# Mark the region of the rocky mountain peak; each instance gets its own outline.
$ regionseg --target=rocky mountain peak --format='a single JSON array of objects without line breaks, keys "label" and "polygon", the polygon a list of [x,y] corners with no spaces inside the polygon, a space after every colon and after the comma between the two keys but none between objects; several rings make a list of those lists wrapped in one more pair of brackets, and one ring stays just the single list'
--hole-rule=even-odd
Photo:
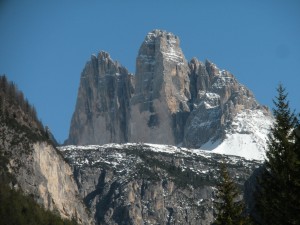
[{"label": "rocky mountain peak", "polygon": [[[179,39],[174,34],[159,30],[155,30],[147,34],[147,35],[140,48],[137,58],[135,81],[135,94],[131,101],[131,118],[135,118],[131,122],[131,135],[132,141],[137,141],[160,143],[167,141],[167,144],[177,144],[179,135],[182,140],[182,132],[178,130],[183,130],[184,118],[177,118],[178,114],[189,112],[188,101],[190,97],[189,87],[188,66],[181,49],[179,45]],[[180,124],[177,124],[178,120],[180,120]]]},{"label": "rocky mountain peak", "polygon": [[144,42],[147,43],[155,43],[156,40],[160,38],[174,41],[178,41],[178,46],[179,44],[179,38],[175,35],[173,33],[158,29],[154,29],[146,35]]},{"label": "rocky mountain peak", "polygon": [[[98,54],[98,59],[104,60],[108,59],[112,60],[108,52],[101,50]],[[94,56],[96,55],[91,55]]]},{"label": "rocky mountain peak", "polygon": [[159,57],[161,57],[168,61],[173,61],[176,63],[183,63],[185,60],[184,56],[181,49],[180,48],[180,41],[178,37],[172,33],[161,30],[153,30],[146,35],[145,39],[140,48],[138,56],[148,58],[152,56],[152,60],[156,54],[163,54]]},{"label": "rocky mountain peak", "polygon": [[[237,79],[228,71],[219,69],[216,65],[208,60],[202,63],[195,58],[189,63],[190,73],[191,102],[193,110],[187,122],[185,129],[185,137],[184,144],[191,147],[200,147],[207,143],[214,143],[218,140],[224,140],[227,136],[228,130],[236,116],[246,111],[251,115],[250,111],[257,111],[256,115],[261,113],[267,117],[266,121],[271,121],[271,114],[267,109],[259,105],[251,91],[237,81]],[[208,147],[210,150],[212,147]]]},{"label": "rocky mountain peak", "polygon": [[[204,146],[208,143],[220,143],[227,138],[233,126],[234,119],[238,116],[243,117],[245,112],[249,115],[258,115],[259,121],[265,116],[269,122],[272,115],[256,101],[251,91],[237,81],[234,75],[228,71],[220,69],[215,64],[208,60],[201,62],[195,57],[188,63],[180,47],[180,40],[176,35],[162,30],[153,30],[147,34],[139,50],[136,60],[136,72],[135,76],[128,73],[127,69],[111,59],[108,53],[101,51],[97,56],[93,56],[83,69],[75,112],[73,116],[68,144],[102,144],[114,142],[122,143],[127,142],[138,142],[175,145],[182,145],[190,147],[199,147]],[[258,143],[265,143],[264,139]]]},{"label": "rocky mountain peak", "polygon": [[[92,55],[92,58],[96,58],[98,60],[98,64],[101,65],[103,65],[102,64],[107,66],[104,71],[107,73],[108,72],[112,69],[120,70],[124,70],[125,69],[127,73],[128,73],[127,69],[121,65],[118,61],[115,61],[113,60],[108,52],[102,50],[98,53],[97,57],[94,55]],[[117,72],[119,71],[112,71],[112,73]],[[98,73],[101,75],[101,72]]]},{"label": "rocky mountain peak", "polygon": [[133,92],[133,78],[126,68],[122,66],[117,62],[113,60],[107,52],[102,51],[96,56],[92,55],[91,60],[87,62],[85,67],[82,72],[75,111],[72,118],[69,137],[66,143],[79,144],[89,144],[115,142],[128,142],[128,129],[129,101]]}]

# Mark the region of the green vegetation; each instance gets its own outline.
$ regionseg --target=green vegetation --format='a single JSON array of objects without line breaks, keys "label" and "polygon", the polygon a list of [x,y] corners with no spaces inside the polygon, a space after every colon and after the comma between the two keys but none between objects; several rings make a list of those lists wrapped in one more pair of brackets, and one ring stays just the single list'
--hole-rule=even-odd
[{"label": "green vegetation", "polygon": [[31,141],[46,141],[50,143],[48,131],[37,117],[37,114],[35,109],[24,96],[24,95],[17,87],[13,82],[8,81],[5,75],[1,75],[0,78],[0,122],[13,129],[21,136],[15,140],[13,140],[16,144],[22,141],[26,138]]},{"label": "green vegetation", "polygon": [[0,76],[0,110],[1,114],[5,117],[11,117],[19,119],[22,117],[24,123],[29,123],[42,131],[43,127],[42,123],[38,120],[36,111],[34,107],[30,105],[30,104],[27,99],[25,99],[24,95],[17,87],[13,82],[9,82],[5,75]]},{"label": "green vegetation", "polygon": [[24,196],[20,191],[16,191],[12,189],[7,185],[1,184],[0,189],[0,224],[7,225],[73,225],[77,224],[75,220],[70,221],[61,219],[59,215],[54,214],[53,212],[47,211],[41,207],[35,202],[33,198],[28,196]]},{"label": "green vegetation", "polygon": [[285,90],[280,84],[277,90],[278,94],[274,102],[275,108],[273,111],[275,118],[275,122],[271,130],[268,142],[268,148],[266,154],[267,157],[264,170],[262,174],[258,179],[259,186],[257,187],[256,196],[256,210],[259,215],[258,221],[262,224],[282,225],[283,224],[300,224],[300,154],[299,139],[296,140],[294,132],[299,125],[298,119],[290,109]]},{"label": "green vegetation", "polygon": [[227,169],[225,163],[220,164],[220,182],[217,187],[216,199],[214,203],[217,212],[216,219],[214,223],[216,225],[242,225],[249,224],[248,218],[244,214],[245,209],[243,201],[238,199],[240,193],[237,187],[230,176]]}]

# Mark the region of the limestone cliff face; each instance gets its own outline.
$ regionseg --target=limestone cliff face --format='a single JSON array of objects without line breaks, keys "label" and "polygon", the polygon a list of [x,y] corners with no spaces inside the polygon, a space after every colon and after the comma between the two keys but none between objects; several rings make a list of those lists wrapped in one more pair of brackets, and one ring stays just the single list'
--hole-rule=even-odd
[{"label": "limestone cliff face", "polygon": [[184,114],[190,111],[187,103],[190,97],[189,87],[188,66],[183,54],[179,46],[179,38],[173,34],[158,30],[154,30],[148,34],[140,48],[137,59],[136,68],[136,85],[135,94],[131,101],[131,142],[140,142],[162,143],[175,145],[181,142],[183,135]]},{"label": "limestone cliff face", "polygon": [[169,146],[153,145],[126,144],[122,145],[112,144],[104,146],[67,146],[59,148],[74,170],[74,175],[79,188],[80,194],[93,214],[98,224],[129,224],[136,225],[147,224],[210,225],[214,220],[214,210],[213,206],[214,192],[219,177],[218,166],[224,159],[233,178],[243,190],[244,183],[259,164],[254,161],[248,161],[242,158],[230,156],[224,156],[196,150],[191,150]]},{"label": "limestone cliff face", "polygon": [[[51,139],[53,139],[47,128],[45,129],[42,124],[37,118],[36,112],[24,97],[23,93],[17,89],[13,83],[7,81],[6,77],[0,76],[0,103],[1,101],[0,113],[0,185],[6,184],[15,189],[19,189],[23,194],[32,196],[34,200],[46,209],[58,213],[61,217],[71,219],[76,219],[79,224],[89,225],[94,223],[89,214],[86,207],[79,195],[78,189],[73,177],[72,171],[70,167],[65,161],[59,151],[55,148]],[[30,204],[26,207],[31,207]],[[10,215],[9,218],[14,215]]]},{"label": "limestone cliff face", "polygon": [[118,62],[114,62],[106,52],[100,52],[97,57],[93,55],[90,60],[86,65],[81,75],[80,85],[74,114],[73,115],[71,123],[69,137],[66,143],[79,144],[101,144],[113,142],[123,143],[128,141],[128,132],[129,102],[134,89],[132,75],[128,73],[127,69],[121,66]]},{"label": "limestone cliff face", "polygon": [[[26,167],[21,167],[16,175],[16,177],[20,186],[25,193],[35,195],[38,202],[46,208],[52,211],[58,211],[61,216],[70,219],[77,218],[79,223],[86,224],[92,224],[92,219],[89,217],[87,209],[79,195],[77,186],[74,180],[72,171],[70,167],[62,158],[52,146],[44,142],[38,142],[33,145],[33,151],[26,163]],[[15,167],[15,161],[11,159],[11,168]]]},{"label": "limestone cliff face", "polygon": [[57,212],[64,218],[70,219],[75,218],[79,224],[94,224],[93,220],[90,216],[87,209],[79,195],[78,188],[74,180],[72,170],[59,153],[53,146],[45,141],[33,141],[33,139],[37,134],[28,134],[23,126],[16,123],[12,128],[11,124],[8,125],[0,120],[0,130],[2,135],[0,144],[1,154],[7,157],[9,173],[15,178],[11,185],[16,189],[20,189],[27,195],[32,195],[35,201],[49,210]]}]

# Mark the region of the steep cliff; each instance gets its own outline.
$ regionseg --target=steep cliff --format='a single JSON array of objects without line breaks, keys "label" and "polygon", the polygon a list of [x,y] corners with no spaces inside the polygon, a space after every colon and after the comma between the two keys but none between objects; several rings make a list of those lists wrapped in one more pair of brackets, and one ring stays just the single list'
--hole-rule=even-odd
[{"label": "steep cliff", "polygon": [[107,52],[100,52],[96,58],[93,54],[90,61],[88,61],[81,75],[80,84],[75,110],[72,119],[70,128],[69,137],[66,143],[79,144],[101,144],[114,142],[121,143],[127,142],[129,133],[128,129],[129,111],[129,102],[134,89],[133,80],[133,76],[129,74],[126,68],[122,67],[119,63],[112,60]]},{"label": "steep cliff", "polygon": [[7,168],[8,170],[6,176],[11,178],[9,181],[12,188],[20,190],[26,195],[32,196],[36,202],[47,209],[59,214],[62,218],[75,219],[80,224],[95,224],[89,215],[88,211],[79,195],[78,189],[73,177],[72,169],[65,161],[59,152],[55,149],[42,125],[38,120],[34,109],[24,98],[23,94],[17,90],[14,85],[3,82],[3,77],[0,77],[0,147],[0,182],[2,182],[1,176],[4,176],[2,169]]},{"label": "steep cliff", "polygon": [[[141,224],[176,224],[207,225],[214,221],[214,210],[213,206],[214,192],[219,177],[218,166],[223,160],[227,163],[230,173],[241,189],[244,190],[244,183],[259,165],[260,161],[249,161],[239,157],[220,155],[198,150],[194,150],[163,145],[147,144],[110,144],[102,146],[66,146],[59,148],[67,161],[72,165],[76,181],[81,195],[95,217],[98,224],[130,224],[134,225]],[[248,196],[249,202],[252,197]]]},{"label": "steep cliff", "polygon": [[[268,109],[257,102],[252,92],[243,85],[228,71],[219,69],[216,65],[209,61],[202,63],[194,57],[188,64],[180,47],[179,38],[174,34],[160,30],[153,30],[147,34],[139,50],[136,62],[136,72],[135,76],[128,74],[127,70],[111,60],[107,53],[100,52],[98,57],[93,56],[86,66],[82,74],[76,107],[72,120],[67,144],[95,144],[137,142],[166,144],[206,149],[226,153],[224,146],[233,145],[237,148],[251,145],[256,153],[261,152],[259,158],[263,157],[263,150],[266,145],[266,136],[272,121],[272,116]],[[234,151],[230,151],[231,154],[243,155]],[[245,118],[245,122],[241,123],[242,118]],[[252,145],[253,140],[258,141]],[[255,123],[249,118],[254,118]],[[261,130],[259,134],[254,133]],[[264,120],[265,124],[260,123]],[[245,127],[249,130],[240,127]]]},{"label": "steep cliff", "polygon": [[188,65],[186,60],[179,45],[180,43],[179,38],[171,33],[159,30],[154,30],[147,35],[141,46],[137,58],[135,79],[136,77],[136,84],[135,93],[131,101],[131,142],[137,142],[162,143],[176,145],[182,141],[183,137],[183,130],[186,116],[190,111],[188,104],[190,96],[189,88]]}]

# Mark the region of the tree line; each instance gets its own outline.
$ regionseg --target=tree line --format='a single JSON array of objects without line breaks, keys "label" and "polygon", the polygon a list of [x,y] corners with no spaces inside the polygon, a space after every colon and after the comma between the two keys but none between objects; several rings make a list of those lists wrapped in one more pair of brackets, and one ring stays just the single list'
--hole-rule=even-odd
[{"label": "tree line", "polygon": [[277,89],[277,96],[275,96],[273,113],[275,121],[270,131],[268,138],[265,162],[260,169],[261,171],[257,178],[256,186],[254,196],[255,206],[251,213],[246,210],[243,200],[239,199],[240,193],[229,174],[224,162],[220,168],[220,182],[217,188],[215,204],[216,212],[214,224],[219,225],[246,225],[250,224],[269,225],[295,225],[300,224],[300,138],[299,115],[290,109],[287,92],[283,86],[279,85]]},{"label": "tree line", "polygon": [[1,75],[0,78],[0,119],[14,118],[15,119],[26,119],[29,124],[36,126],[39,130],[44,131],[45,129],[41,121],[38,119],[36,110],[34,106],[30,104],[28,100],[24,96],[23,92],[18,89],[17,85],[13,82],[7,79],[6,75]]},{"label": "tree line", "polygon": [[0,188],[0,225],[62,225],[77,225],[76,219],[74,218],[71,220],[63,219],[60,217],[58,211],[57,213],[47,210],[36,203],[33,197],[29,196],[25,196],[20,190],[18,191],[13,189],[6,184],[1,183]]}]

